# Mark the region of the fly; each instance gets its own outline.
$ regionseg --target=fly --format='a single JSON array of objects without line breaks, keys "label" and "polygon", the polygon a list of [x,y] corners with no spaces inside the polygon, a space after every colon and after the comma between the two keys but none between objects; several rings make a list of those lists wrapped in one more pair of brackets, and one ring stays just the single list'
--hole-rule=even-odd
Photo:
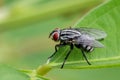
[{"label": "fly", "polygon": [[61,66],[61,70],[63,68],[66,61],[71,52],[74,48],[75,47],[76,47],[81,50],[81,51],[83,55],[83,56],[88,64],[91,65],[91,64],[88,60],[85,53],[91,52],[95,49],[93,48],[101,48],[105,46],[101,43],[98,41],[102,40],[107,36],[105,32],[101,30],[92,28],[88,28],[82,27],[80,28],[69,28],[61,29],[57,28],[50,33],[49,38],[51,37],[52,39],[53,40],[57,42],[59,41],[60,43],[55,45],[55,51],[48,59],[48,63],[50,59],[55,55],[59,48],[60,47],[67,45],[71,46],[70,47],[70,50],[69,51],[65,57],[63,62]]}]

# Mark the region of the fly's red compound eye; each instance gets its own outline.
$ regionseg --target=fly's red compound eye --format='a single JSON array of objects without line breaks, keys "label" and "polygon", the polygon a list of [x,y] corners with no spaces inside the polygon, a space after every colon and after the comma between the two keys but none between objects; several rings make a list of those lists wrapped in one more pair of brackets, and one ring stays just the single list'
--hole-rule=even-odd
[{"label": "fly's red compound eye", "polygon": [[59,33],[58,32],[54,32],[53,36],[53,40],[56,41],[59,39]]}]

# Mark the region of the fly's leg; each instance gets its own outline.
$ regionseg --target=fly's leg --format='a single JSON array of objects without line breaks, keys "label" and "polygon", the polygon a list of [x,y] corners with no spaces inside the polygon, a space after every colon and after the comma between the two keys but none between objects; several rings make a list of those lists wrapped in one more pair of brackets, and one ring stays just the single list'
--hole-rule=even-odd
[{"label": "fly's leg", "polygon": [[61,67],[61,70],[63,68],[65,63],[67,59],[74,47],[72,43],[70,45],[70,49],[65,58],[63,63]]},{"label": "fly's leg", "polygon": [[51,58],[55,55],[58,50],[56,49],[58,48],[64,45],[65,44],[59,44],[55,45],[55,51],[52,55],[48,57],[47,64],[48,64]]},{"label": "fly's leg", "polygon": [[56,54],[57,50],[57,49],[60,45],[61,44],[57,44],[56,46],[55,44],[55,51],[52,55],[48,57],[47,64],[48,64],[51,58]]},{"label": "fly's leg", "polygon": [[88,64],[91,65],[91,64],[88,60],[86,56],[84,51],[81,49],[83,56]]}]

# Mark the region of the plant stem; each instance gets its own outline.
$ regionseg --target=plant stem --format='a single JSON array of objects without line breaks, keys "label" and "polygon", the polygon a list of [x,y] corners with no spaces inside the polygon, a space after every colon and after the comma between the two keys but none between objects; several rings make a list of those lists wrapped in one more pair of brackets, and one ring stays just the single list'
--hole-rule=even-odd
[{"label": "plant stem", "polygon": [[37,75],[39,75],[43,76],[49,72],[52,68],[50,65],[46,64],[44,65],[43,65],[39,67],[38,68],[36,71]]}]

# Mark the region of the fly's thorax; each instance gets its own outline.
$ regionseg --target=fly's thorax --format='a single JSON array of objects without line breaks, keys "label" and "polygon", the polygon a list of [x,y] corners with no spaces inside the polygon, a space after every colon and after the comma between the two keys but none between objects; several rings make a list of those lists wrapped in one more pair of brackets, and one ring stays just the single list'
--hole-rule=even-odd
[{"label": "fly's thorax", "polygon": [[78,31],[70,28],[69,29],[65,29],[61,30],[60,37],[61,40],[70,40],[80,36],[82,34]]}]

